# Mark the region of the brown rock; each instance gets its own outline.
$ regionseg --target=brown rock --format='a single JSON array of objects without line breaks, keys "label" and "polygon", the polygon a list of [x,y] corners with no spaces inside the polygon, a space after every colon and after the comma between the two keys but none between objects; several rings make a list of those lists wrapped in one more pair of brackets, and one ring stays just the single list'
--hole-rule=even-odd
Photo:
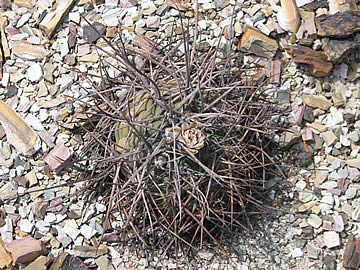
[{"label": "brown rock", "polygon": [[21,239],[13,240],[11,242],[7,243],[5,247],[7,251],[11,253],[14,261],[14,264],[21,263],[25,264],[30,262],[34,260],[41,255],[47,256],[48,252],[44,245],[40,240],[36,240],[33,238],[29,236],[26,237]]},{"label": "brown rock", "polygon": [[336,142],[338,139],[334,133],[332,133],[334,132],[330,130],[322,133],[321,132],[321,136],[325,142],[327,146],[331,146],[336,143]]},{"label": "brown rock", "polygon": [[276,41],[268,37],[261,32],[257,29],[246,25],[244,31],[243,35],[237,48],[242,51],[258,55],[259,56],[265,57],[269,59],[272,59],[276,53],[278,48],[278,45]]},{"label": "brown rock", "polygon": [[31,187],[35,185],[37,185],[38,181],[34,170],[31,170],[30,172],[25,175],[26,180],[27,179],[29,183],[29,187]]},{"label": "brown rock", "polygon": [[0,101],[0,122],[7,136],[7,141],[14,146],[17,151],[22,154],[27,155],[31,155],[36,152],[36,147],[39,142],[39,138],[37,134],[33,130],[15,111],[8,106],[2,101]]},{"label": "brown rock", "polygon": [[108,253],[108,249],[107,247],[102,245],[103,246],[98,248],[91,246],[75,246],[73,249],[74,255],[79,257],[92,258],[96,258],[102,255],[104,255]]},{"label": "brown rock", "polygon": [[350,234],[344,249],[344,259],[343,263],[345,268],[358,269],[359,269],[360,265],[360,240],[354,240],[354,236]]},{"label": "brown rock", "polygon": [[349,36],[356,32],[360,31],[360,11],[351,10],[346,12],[338,13],[331,15],[320,15],[315,18],[315,23],[318,30],[318,35],[324,37],[334,37],[341,38]]},{"label": "brown rock", "polygon": [[23,59],[30,60],[41,60],[46,57],[50,54],[45,48],[40,45],[34,45],[26,41],[22,40],[16,40],[11,42],[12,53],[16,56],[17,56]]},{"label": "brown rock", "polygon": [[297,166],[299,167],[303,167],[308,165],[311,164],[313,155],[313,151],[311,146],[306,143],[302,141],[297,142],[299,143],[294,144],[291,148],[289,152],[291,161]]},{"label": "brown rock", "polygon": [[310,72],[314,75],[319,76],[324,76],[329,74],[333,67],[333,64],[327,60],[327,56],[324,52],[316,51],[304,46],[297,45],[295,46],[285,46],[286,51],[291,57],[294,62],[308,64],[310,68]]},{"label": "brown rock", "polygon": [[81,259],[75,256],[69,255],[68,253],[64,252],[57,257],[55,261],[51,266],[49,270],[57,270],[70,269],[83,270],[87,270],[88,268],[82,261]]},{"label": "brown rock", "polygon": [[101,23],[95,22],[91,25],[88,25],[84,26],[83,31],[84,36],[87,41],[93,43],[97,41],[101,36],[101,35],[105,33],[105,27]]},{"label": "brown rock", "polygon": [[355,158],[357,159],[349,159],[345,160],[345,164],[351,166],[349,167],[354,167],[360,169],[360,158]]},{"label": "brown rock", "polygon": [[117,36],[118,32],[118,28],[116,27],[108,27],[106,30],[106,37],[109,38],[113,38]]},{"label": "brown rock", "polygon": [[44,256],[40,256],[34,261],[25,267],[25,270],[45,270],[47,269],[49,264],[50,264],[50,258]]},{"label": "brown rock", "polygon": [[329,8],[329,4],[327,0],[321,0],[317,1],[314,1],[303,6],[304,10],[309,11],[314,11],[320,8],[324,8],[328,9]]},{"label": "brown rock", "polygon": [[70,148],[66,147],[64,143],[61,143],[57,145],[56,144],[55,148],[50,151],[48,155],[44,158],[44,162],[45,162],[49,165],[51,170],[61,170],[61,165],[62,165],[67,161],[70,159],[71,155]]},{"label": "brown rock", "polygon": [[325,53],[328,57],[328,60],[335,62],[339,61],[343,57],[355,49],[357,49],[360,47],[360,43],[356,41],[346,40],[341,40],[326,38],[321,39],[322,44],[322,48]]},{"label": "brown rock", "polygon": [[7,59],[9,58],[11,54],[7,39],[7,36],[5,32],[5,27],[7,26],[8,22],[8,21],[7,17],[0,15],[0,26],[1,42],[3,54],[6,60]]},{"label": "brown rock", "polygon": [[279,60],[275,60],[271,62],[270,80],[270,84],[271,83],[277,84],[280,83],[281,67],[281,61]]},{"label": "brown rock", "polygon": [[11,5],[9,0],[0,0],[0,8],[4,8],[3,9],[10,7],[10,5]]},{"label": "brown rock", "polygon": [[17,6],[21,8],[22,7],[28,8],[29,9],[33,8],[33,2],[32,4],[31,0],[14,0],[14,2]]},{"label": "brown rock", "polygon": [[0,269],[10,269],[10,267],[12,262],[12,258],[10,254],[11,253],[8,253],[4,246],[4,244],[1,237],[0,238]]},{"label": "brown rock", "polygon": [[323,110],[328,110],[332,105],[333,104],[324,97],[325,96],[319,95],[302,95],[301,97],[303,102],[307,105],[314,108],[319,108]]},{"label": "brown rock", "polygon": [[57,26],[58,26],[64,17],[68,12],[73,4],[75,0],[57,0],[52,7],[46,14],[44,18],[41,21],[39,26],[40,28],[48,38],[51,38],[55,31]]},{"label": "brown rock", "polygon": [[319,123],[314,122],[312,123],[311,123],[310,127],[315,129],[316,130],[320,132],[324,132],[327,131],[327,127],[326,126]]},{"label": "brown rock", "polygon": [[51,108],[56,107],[61,104],[65,103],[67,101],[66,97],[62,96],[60,96],[53,99],[47,100],[43,100],[36,102],[36,105],[40,108]]},{"label": "brown rock", "polygon": [[27,188],[29,185],[29,180],[23,176],[19,177],[20,176],[16,176],[14,179],[17,184],[23,187]]}]

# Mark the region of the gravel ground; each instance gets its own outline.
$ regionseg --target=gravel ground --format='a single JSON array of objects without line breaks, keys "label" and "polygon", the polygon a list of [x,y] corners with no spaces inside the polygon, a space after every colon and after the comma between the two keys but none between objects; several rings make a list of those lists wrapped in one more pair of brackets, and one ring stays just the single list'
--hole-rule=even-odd
[{"label": "gravel ground", "polygon": [[[65,1],[55,12],[65,17],[56,29],[53,19],[48,22],[44,10],[51,15],[50,3],[46,1],[16,0],[12,3],[3,2],[0,25],[3,57],[0,98],[31,126],[40,139],[32,142],[33,134],[27,129],[20,130],[22,138],[29,147],[22,152],[13,147],[17,140],[6,135],[6,125],[21,126],[14,116],[2,110],[0,136],[0,232],[5,244],[29,235],[45,243],[49,258],[55,258],[64,251],[82,258],[85,264],[102,269],[173,269],[177,266],[173,258],[165,258],[159,262],[161,251],[145,251],[136,249],[131,242],[126,245],[105,243],[103,256],[93,255],[95,250],[75,248],[96,246],[102,232],[102,221],[105,216],[106,206],[101,196],[88,203],[81,197],[76,200],[61,201],[82,188],[84,183],[76,183],[71,187],[62,185],[70,182],[74,175],[49,173],[49,169],[56,170],[62,163],[56,156],[66,159],[85,143],[71,132],[71,119],[80,108],[80,102],[67,102],[66,95],[78,98],[86,94],[84,90],[92,88],[74,69],[95,74],[99,69],[99,53],[86,40],[105,45],[84,19],[92,23],[112,41],[119,41],[118,27],[126,44],[146,46],[141,36],[164,41],[180,29],[179,11],[174,8],[176,2],[191,26],[195,26],[195,15],[199,15],[198,26],[201,36],[201,47],[215,46],[217,37],[223,32],[220,46],[224,54],[230,43],[233,53],[245,53],[243,60],[245,68],[259,68],[271,81],[265,87],[268,91],[277,93],[277,101],[290,108],[289,114],[279,119],[289,126],[290,131],[279,134],[278,141],[284,151],[284,165],[288,166],[288,179],[282,181],[283,192],[274,195],[274,213],[256,219],[253,232],[245,231],[230,237],[224,244],[231,257],[228,261],[212,243],[207,244],[191,259],[183,254],[179,258],[178,268],[183,269],[343,269],[354,265],[359,253],[349,254],[350,238],[359,236],[360,208],[358,191],[360,176],[359,136],[360,58],[355,49],[348,56],[330,60],[299,60],[300,56],[295,57],[295,49],[286,49],[290,44],[290,29],[282,30],[279,25],[280,3],[265,1],[199,0],[198,4],[190,1],[166,1],[109,0],[104,3],[81,0],[68,11],[66,5],[72,1]],[[334,12],[332,4],[308,9],[313,1],[297,1],[302,19],[295,43],[307,46],[322,54],[324,38],[317,35],[313,16],[331,16]],[[30,269],[44,269],[46,262],[39,257]],[[115,212],[113,228],[121,228],[122,220]],[[344,39],[355,43],[359,41],[358,33]],[[356,9],[356,6],[338,8],[340,12]],[[354,22],[345,29],[359,29]],[[327,74],[321,74],[329,65],[333,68]],[[40,189],[59,185],[46,191]],[[110,76],[116,76],[116,70],[112,70]],[[349,45],[350,51],[357,46]]]}]

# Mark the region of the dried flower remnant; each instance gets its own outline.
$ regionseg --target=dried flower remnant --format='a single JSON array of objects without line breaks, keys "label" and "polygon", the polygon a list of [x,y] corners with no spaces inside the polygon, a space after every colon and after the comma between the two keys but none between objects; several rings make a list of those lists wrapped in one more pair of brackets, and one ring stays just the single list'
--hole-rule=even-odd
[{"label": "dried flower remnant", "polygon": [[204,145],[205,137],[201,130],[197,127],[199,123],[195,122],[194,122],[190,124],[186,123],[183,123],[181,128],[177,126],[173,128],[167,128],[165,132],[165,135],[167,143],[171,143],[173,140],[177,140],[184,144],[184,145],[188,150],[194,154],[196,154],[200,148],[201,149]]}]

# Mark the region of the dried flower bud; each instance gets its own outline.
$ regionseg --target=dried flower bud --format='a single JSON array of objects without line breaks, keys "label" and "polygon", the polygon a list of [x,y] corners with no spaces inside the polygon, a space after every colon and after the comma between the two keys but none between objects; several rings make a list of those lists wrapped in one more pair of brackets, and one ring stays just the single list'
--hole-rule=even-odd
[{"label": "dried flower bud", "polygon": [[197,128],[197,124],[198,123],[194,122],[189,125],[190,124],[184,123],[181,128],[181,130],[179,127],[169,128],[166,129],[165,134],[166,139],[167,143],[171,143],[173,140],[177,140],[183,143],[186,148],[193,153],[197,153],[199,149],[201,149],[204,145],[205,137],[201,130]]}]

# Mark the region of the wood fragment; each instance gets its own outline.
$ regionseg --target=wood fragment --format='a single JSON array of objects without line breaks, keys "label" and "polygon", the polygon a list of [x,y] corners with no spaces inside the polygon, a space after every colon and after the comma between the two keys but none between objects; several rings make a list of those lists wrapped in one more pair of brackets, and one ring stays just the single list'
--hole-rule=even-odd
[{"label": "wood fragment", "polygon": [[41,22],[40,24],[40,28],[48,38],[52,37],[56,29],[56,28],[60,23],[64,17],[69,11],[73,4],[75,0],[57,0],[50,11],[46,14],[44,18]]}]

